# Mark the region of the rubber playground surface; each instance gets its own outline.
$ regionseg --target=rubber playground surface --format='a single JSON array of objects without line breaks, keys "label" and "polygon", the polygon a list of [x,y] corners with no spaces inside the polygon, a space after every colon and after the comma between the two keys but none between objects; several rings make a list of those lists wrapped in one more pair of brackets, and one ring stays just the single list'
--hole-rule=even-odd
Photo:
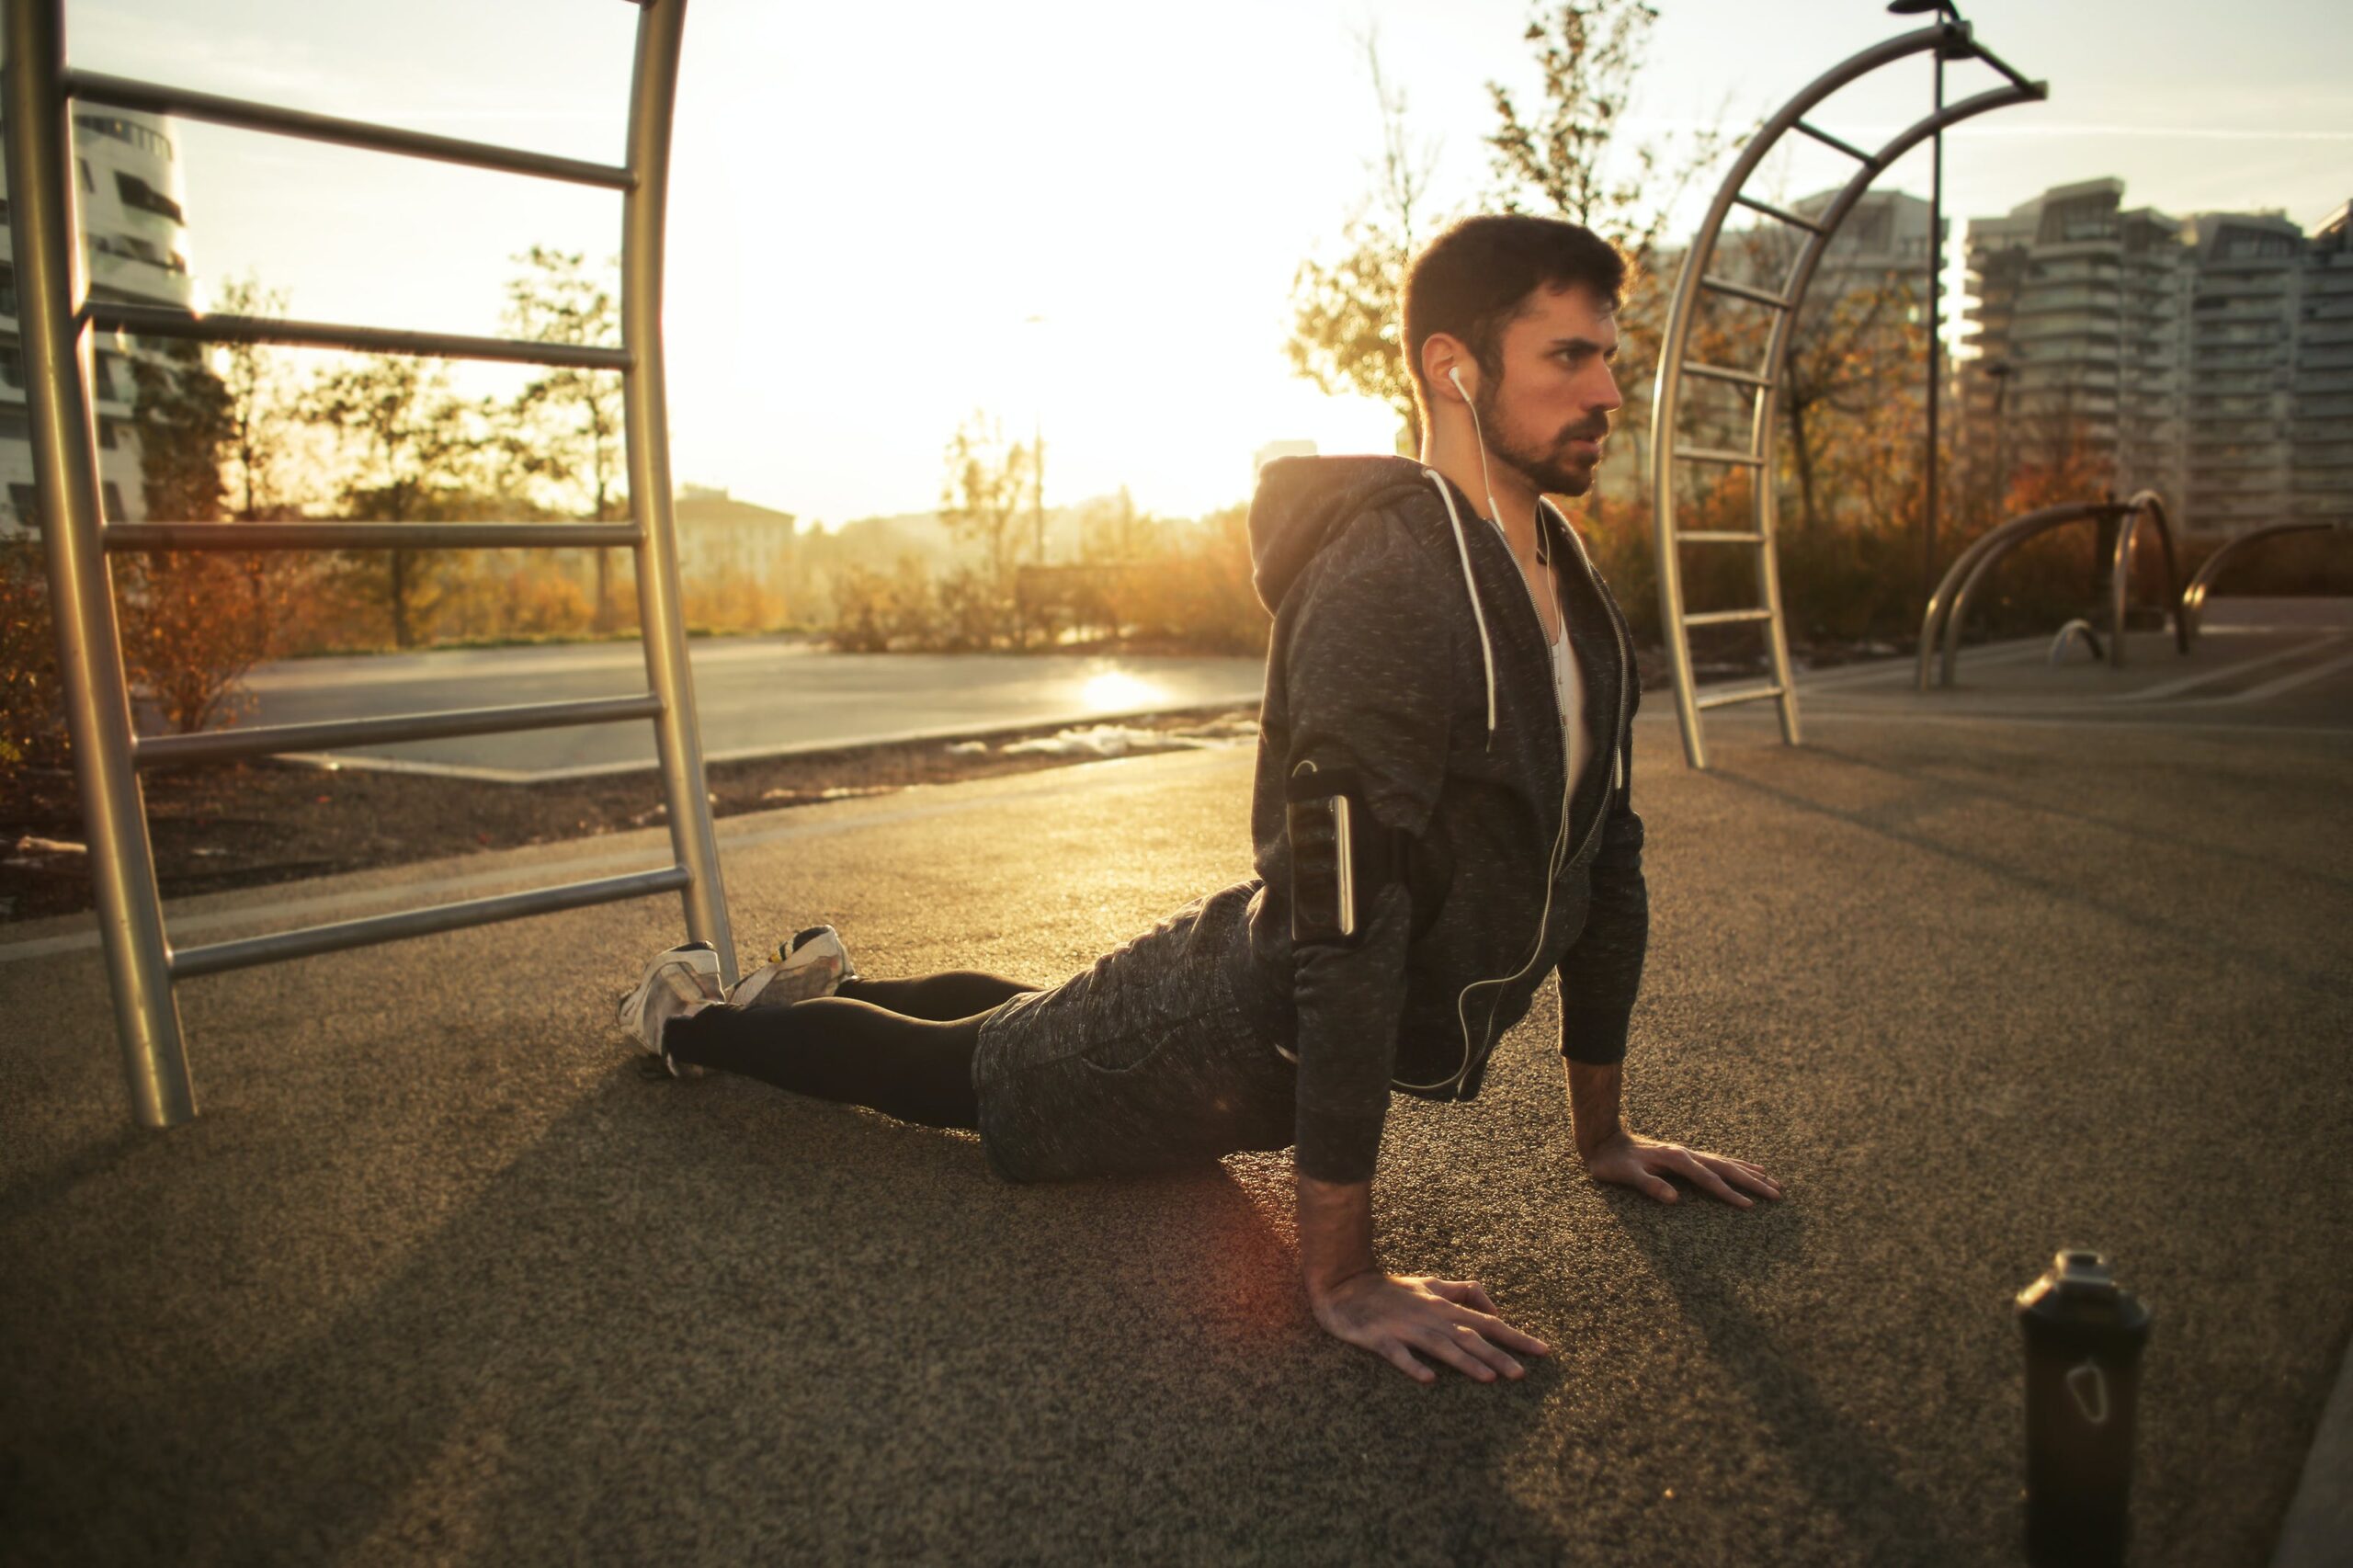
[{"label": "rubber playground surface", "polygon": [[[131,1127],[87,921],[12,926],[0,968],[0,1559],[32,1562],[848,1561],[1995,1564],[2018,1562],[2021,1356],[2008,1302],[2063,1244],[2097,1244],[2156,1312],[2142,1391],[2135,1562],[2268,1563],[2353,1324],[2351,733],[2335,675],[2195,712],[2170,710],[2337,657],[2312,648],[2090,727],[2018,670],[2003,700],[1820,693],[1802,749],[1780,747],[1763,710],[1711,718],[1711,773],[1686,771],[1661,693],[1638,725],[1637,804],[1648,820],[1654,935],[1627,1070],[1633,1126],[1756,1160],[1789,1194],[1751,1212],[1597,1188],[1571,1151],[1550,996],[1506,1042],[1473,1105],[1393,1104],[1375,1203],[1388,1266],[1482,1279],[1508,1318],[1555,1346],[1519,1384],[1419,1386],[1314,1329],[1296,1282],[1285,1155],[1248,1156],[1166,1181],[1016,1188],[988,1176],[974,1142],[733,1081],[655,1081],[609,1027],[609,997],[677,927],[675,901],[647,901],[227,975],[181,987],[201,1117],[164,1135]],[[1247,750],[1159,756],[727,820],[721,835],[739,943],[830,920],[874,975],[971,966],[1051,982],[1208,888],[1246,874]],[[187,941],[659,862],[649,833],[191,901],[172,913]],[[2174,682],[2268,650],[2212,638],[2188,664],[2090,674]]]}]

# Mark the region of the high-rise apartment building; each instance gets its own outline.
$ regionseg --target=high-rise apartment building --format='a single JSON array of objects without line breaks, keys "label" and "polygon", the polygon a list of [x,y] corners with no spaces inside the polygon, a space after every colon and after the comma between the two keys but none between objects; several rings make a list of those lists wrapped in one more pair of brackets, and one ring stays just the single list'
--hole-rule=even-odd
[{"label": "high-rise apartment building", "polygon": [[[191,307],[195,291],[188,263],[183,182],[170,122],[151,115],[76,104],[73,108],[76,195],[84,237],[84,255],[93,298]],[[26,403],[27,369],[18,334],[17,278],[9,230],[0,224],[0,538],[16,537],[30,527],[36,503]],[[102,337],[96,345],[93,410],[97,425],[102,505],[108,518],[142,518],[138,439],[132,426],[132,346],[120,338]],[[6,188],[0,188],[0,216],[6,213]]]},{"label": "high-rise apartment building", "polygon": [[2110,177],[2054,187],[1998,219],[1972,220],[1967,227],[1975,357],[1961,371],[1971,444],[2000,471],[2019,460],[2052,460],[2077,442],[2111,464],[2117,491],[2156,490],[2188,531],[2227,534],[2327,509],[2330,491],[2344,497],[2342,449],[2353,443],[2353,256],[2345,245],[2343,210],[2310,238],[2281,213],[2200,213],[2185,219],[2123,206],[2123,182]]}]

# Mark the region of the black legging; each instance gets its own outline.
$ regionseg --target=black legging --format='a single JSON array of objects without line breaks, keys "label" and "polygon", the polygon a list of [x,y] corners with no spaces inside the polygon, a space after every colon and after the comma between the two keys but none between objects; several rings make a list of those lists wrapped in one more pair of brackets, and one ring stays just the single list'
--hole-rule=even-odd
[{"label": "black legging", "polygon": [[975,971],[956,971],[907,979],[845,981],[835,995],[770,1007],[714,1005],[669,1023],[664,1042],[676,1061],[753,1077],[790,1091],[877,1109],[904,1121],[938,1127],[977,1130],[977,1099],[971,1077],[980,1023],[1001,1002],[1040,987]]}]

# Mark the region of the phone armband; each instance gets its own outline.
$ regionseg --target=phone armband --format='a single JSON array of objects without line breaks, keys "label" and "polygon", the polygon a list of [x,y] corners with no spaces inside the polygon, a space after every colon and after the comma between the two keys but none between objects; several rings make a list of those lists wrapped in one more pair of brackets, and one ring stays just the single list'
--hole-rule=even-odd
[{"label": "phone armband", "polygon": [[1345,770],[1318,770],[1313,762],[1302,762],[1286,784],[1286,829],[1290,853],[1291,935],[1294,946],[1313,944],[1355,945],[1369,925],[1373,897],[1385,881],[1403,879],[1405,835],[1377,822],[1364,807],[1355,774]]}]

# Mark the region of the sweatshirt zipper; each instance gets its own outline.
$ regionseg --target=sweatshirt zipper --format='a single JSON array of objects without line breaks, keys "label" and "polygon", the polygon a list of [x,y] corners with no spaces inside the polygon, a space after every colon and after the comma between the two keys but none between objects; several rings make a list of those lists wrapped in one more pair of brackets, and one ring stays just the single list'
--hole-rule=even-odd
[{"label": "sweatshirt zipper", "polygon": [[[1521,979],[1541,953],[1561,864],[1560,855],[1569,829],[1575,780],[1569,776],[1567,739],[1564,729],[1555,726],[1561,752],[1563,780],[1562,820],[1548,857],[1543,905],[1529,955],[1510,976],[1473,981],[1459,993],[1457,1002],[1458,1019],[1464,1048],[1461,1064],[1450,1077],[1426,1085],[1399,1085],[1412,1092],[1458,1088],[1478,1057],[1465,1005],[1472,993],[1483,986],[1504,986]],[[1514,563],[1529,603],[1540,642],[1545,642],[1539,602]],[[1557,577],[1550,577],[1556,608],[1561,610],[1564,641],[1567,635],[1564,608],[1561,608]],[[1452,514],[1454,501],[1439,476],[1429,474]],[[1486,519],[1509,553],[1509,540],[1495,519]]]},{"label": "sweatshirt zipper", "polygon": [[[1575,780],[1569,776],[1567,738],[1564,728],[1559,734],[1563,778],[1563,816],[1548,861],[1544,901],[1530,954],[1510,976],[1473,981],[1458,994],[1458,1022],[1465,1047],[1461,1066],[1448,1079],[1427,1085],[1401,1085],[1411,1091],[1459,1087],[1478,1055],[1464,1004],[1472,993],[1483,986],[1505,986],[1522,979],[1542,951],[1555,886],[1561,867],[1560,851],[1572,818]],[[1623,785],[1622,741],[1628,666],[1631,655],[1614,616],[1610,618],[1612,636],[1620,654],[1619,688],[1611,732],[1613,791]],[[1580,562],[1599,596],[1598,577],[1581,541],[1563,517],[1563,524],[1579,555]],[[1609,813],[1608,799],[1571,861],[1581,858],[1597,836]],[[1521,574],[1521,582],[1538,625],[1539,642],[1544,641],[1539,604]],[[1557,577],[1549,575],[1556,608],[1561,609],[1563,639],[1568,637],[1564,607],[1561,607]],[[1487,519],[1508,551],[1510,543],[1495,519]]]}]

